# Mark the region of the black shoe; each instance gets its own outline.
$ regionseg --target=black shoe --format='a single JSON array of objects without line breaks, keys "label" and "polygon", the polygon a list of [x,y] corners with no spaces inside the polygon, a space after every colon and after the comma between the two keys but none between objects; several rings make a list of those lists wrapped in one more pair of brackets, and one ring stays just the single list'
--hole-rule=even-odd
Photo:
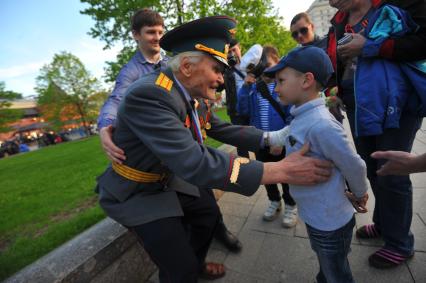
[{"label": "black shoe", "polygon": [[229,251],[234,252],[236,253],[241,251],[242,247],[242,245],[238,238],[234,235],[228,230],[224,227],[224,229],[217,229],[214,238],[226,247]]}]

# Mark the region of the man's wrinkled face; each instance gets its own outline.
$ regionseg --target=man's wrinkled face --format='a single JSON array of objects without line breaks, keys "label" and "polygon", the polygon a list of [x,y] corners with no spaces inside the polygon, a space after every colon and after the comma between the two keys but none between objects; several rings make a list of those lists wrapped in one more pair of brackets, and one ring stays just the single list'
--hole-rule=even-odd
[{"label": "man's wrinkled face", "polygon": [[187,89],[193,98],[201,98],[213,100],[216,98],[216,90],[220,85],[224,83],[223,74],[225,67],[223,63],[221,63],[212,57],[208,55],[204,55],[200,61],[194,64],[189,79],[189,86]]},{"label": "man's wrinkled face", "polygon": [[138,43],[139,48],[145,52],[149,54],[156,54],[160,52],[160,46],[159,42],[164,33],[164,27],[161,25],[157,25],[155,26],[144,26],[139,30],[141,31],[137,32],[133,31],[133,36],[134,38]]},{"label": "man's wrinkled face", "polygon": [[308,23],[305,18],[300,18],[295,24],[291,25],[290,29],[291,33],[292,36],[297,43],[304,45],[308,44],[314,41],[315,34],[314,33],[314,27],[312,23]]}]

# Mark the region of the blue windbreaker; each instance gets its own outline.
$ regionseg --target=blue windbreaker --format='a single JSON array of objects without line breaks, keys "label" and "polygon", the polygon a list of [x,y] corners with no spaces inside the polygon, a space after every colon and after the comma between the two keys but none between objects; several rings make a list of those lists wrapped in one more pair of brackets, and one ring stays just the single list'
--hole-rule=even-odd
[{"label": "blue windbreaker", "polygon": [[382,134],[384,129],[391,128],[399,128],[399,122],[402,112],[407,111],[413,112],[421,116],[426,116],[426,75],[424,62],[398,62],[376,57],[379,53],[380,46],[387,37],[397,37],[411,32],[415,32],[418,28],[407,12],[394,6],[385,5],[376,11],[370,20],[365,32],[367,41],[363,49],[363,56],[359,56],[354,80],[356,109],[355,116],[355,136],[361,136],[378,135]]}]

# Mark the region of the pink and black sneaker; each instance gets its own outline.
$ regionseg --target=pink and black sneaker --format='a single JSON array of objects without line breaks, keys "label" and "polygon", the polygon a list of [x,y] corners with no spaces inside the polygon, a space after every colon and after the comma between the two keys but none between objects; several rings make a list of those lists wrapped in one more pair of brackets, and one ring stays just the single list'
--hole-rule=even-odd
[{"label": "pink and black sneaker", "polygon": [[381,249],[377,251],[369,257],[369,264],[375,268],[384,269],[396,267],[400,265],[408,260],[414,256],[414,254],[407,256],[398,253],[385,248],[381,248]]},{"label": "pink and black sneaker", "polygon": [[362,239],[370,239],[379,238],[381,237],[381,233],[380,232],[377,228],[375,224],[369,224],[365,225],[356,230],[356,237]]}]

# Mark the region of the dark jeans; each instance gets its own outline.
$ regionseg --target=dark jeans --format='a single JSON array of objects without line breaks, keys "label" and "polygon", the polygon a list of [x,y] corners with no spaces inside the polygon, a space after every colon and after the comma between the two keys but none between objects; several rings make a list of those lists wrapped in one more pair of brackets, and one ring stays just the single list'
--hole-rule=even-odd
[{"label": "dark jeans", "polygon": [[[375,136],[354,137],[355,145],[358,153],[366,163],[367,167],[367,176],[370,182],[375,198],[375,205],[373,217],[373,221],[382,236],[386,246],[384,247],[404,255],[411,255],[414,251],[414,237],[410,230],[412,218],[412,186],[409,175],[403,176],[377,176],[376,171],[384,164],[385,160],[377,160],[370,157],[371,153],[380,150],[393,150],[410,152],[413,144],[416,133],[421,126],[422,118],[413,115],[408,113],[403,113],[400,122],[400,129],[386,129],[383,134]],[[354,111],[347,110],[347,112],[352,132],[354,132]]]},{"label": "dark jeans", "polygon": [[213,191],[200,189],[200,198],[177,193],[184,213],[184,217],[171,217],[158,220],[134,227],[128,228],[137,234],[138,238],[153,261],[159,267],[159,277],[161,283],[195,283],[198,279],[198,274],[203,265],[215,229],[218,221],[220,212],[212,192]]},{"label": "dark jeans", "polygon": [[[283,151],[281,155],[277,156],[275,156],[269,153],[269,149],[263,149],[256,153],[256,159],[263,162],[275,162],[281,160],[285,157],[285,151],[283,148]],[[279,191],[278,186],[277,184],[267,184],[269,185],[265,185],[265,187],[267,191],[268,199],[271,201],[280,201],[281,199]],[[288,184],[281,184],[283,192],[282,195],[285,204],[287,204],[293,206],[296,204],[293,198],[291,197]]]},{"label": "dark jeans", "polygon": [[333,231],[322,231],[314,228],[306,224],[307,230],[311,244],[311,246],[317,255],[319,262],[320,270],[316,277],[317,283],[350,283],[354,282],[348,259],[347,257],[350,251],[353,229],[355,225],[355,218],[353,217],[345,226]]},{"label": "dark jeans", "polygon": [[[237,114],[230,114],[230,120],[232,124],[237,125],[249,125],[249,119],[246,117],[241,116]],[[237,148],[237,152],[238,156],[249,158],[249,153],[247,150],[243,150],[239,148]]]}]

